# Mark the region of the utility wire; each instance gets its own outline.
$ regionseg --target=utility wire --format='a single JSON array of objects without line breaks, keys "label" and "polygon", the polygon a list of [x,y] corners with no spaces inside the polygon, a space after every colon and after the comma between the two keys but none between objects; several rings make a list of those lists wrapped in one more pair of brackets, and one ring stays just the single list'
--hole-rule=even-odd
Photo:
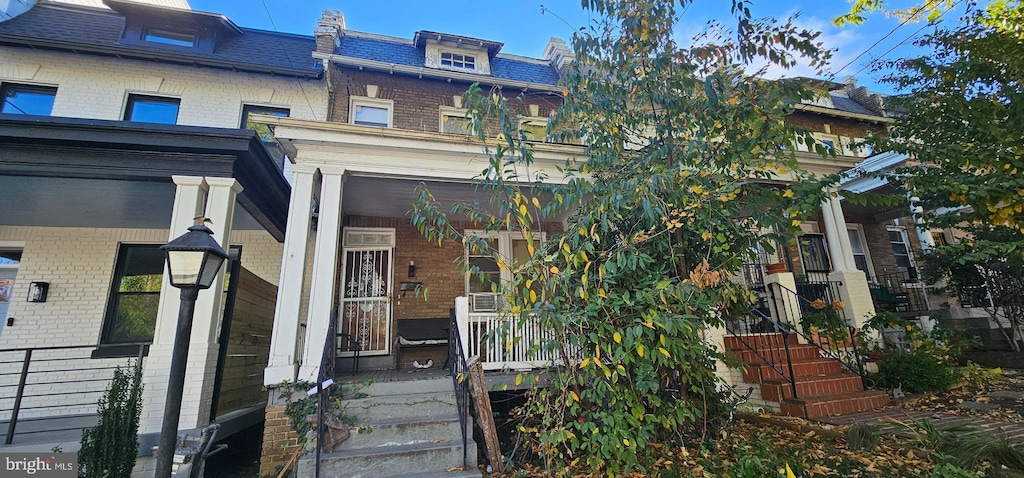
[{"label": "utility wire", "polygon": [[[874,61],[880,60],[892,52],[897,48],[918,35],[925,29],[930,26],[937,25],[943,15],[957,6],[965,0],[959,0],[948,9],[941,12],[936,19],[925,24],[911,35],[894,45],[875,59]],[[854,77],[869,67],[871,66],[868,64],[863,67],[853,74]]]},{"label": "utility wire", "polygon": [[[297,84],[306,102],[311,114],[315,120],[319,121],[319,120],[310,100],[302,85],[302,79],[296,78]],[[268,6],[265,0],[261,0],[269,20],[274,31],[279,33]],[[277,39],[282,51],[282,55],[288,63],[290,68],[295,68],[288,54],[288,52],[282,41]]]},{"label": "utility wire", "polygon": [[[926,3],[923,3],[919,6],[905,18],[902,22],[876,41],[871,45],[843,66],[830,75],[828,79],[830,81],[837,77],[841,72],[850,66],[859,59],[887,38],[896,32],[897,30],[905,25],[925,7]],[[855,74],[850,76],[857,76]]]}]

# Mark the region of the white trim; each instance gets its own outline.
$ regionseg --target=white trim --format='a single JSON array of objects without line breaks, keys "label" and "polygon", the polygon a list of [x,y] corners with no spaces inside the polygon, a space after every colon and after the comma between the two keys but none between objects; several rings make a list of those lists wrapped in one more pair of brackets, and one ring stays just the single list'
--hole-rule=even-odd
[{"label": "white trim", "polygon": [[[465,236],[473,235],[483,238],[493,238],[497,239],[498,251],[501,256],[508,258],[511,262],[513,250],[512,245],[513,240],[526,240],[520,232],[500,231],[487,231],[467,229],[463,232]],[[503,283],[507,283],[513,280],[512,272],[510,268],[500,268],[500,278]],[[534,234],[533,240],[538,242],[542,245],[546,240],[546,233],[542,231]],[[464,274],[464,290],[467,295],[471,295],[469,291],[471,278],[469,274]],[[469,261],[469,253],[468,246],[463,246],[464,260]]]},{"label": "white trim", "polygon": [[[396,228],[361,227],[343,227],[341,246],[347,250],[378,250],[387,247],[393,248],[396,247]],[[348,245],[347,237],[353,233],[357,234],[364,233],[389,234],[390,238],[389,242],[385,243],[365,245],[355,245],[357,246]]]},{"label": "white trim", "polygon": [[[349,103],[349,124],[355,125],[355,106],[364,106],[376,108],[383,108],[387,110],[388,117],[387,128],[393,128],[394,105],[394,101],[389,99],[382,99],[359,96],[351,96]],[[370,125],[360,125],[375,127]]]}]

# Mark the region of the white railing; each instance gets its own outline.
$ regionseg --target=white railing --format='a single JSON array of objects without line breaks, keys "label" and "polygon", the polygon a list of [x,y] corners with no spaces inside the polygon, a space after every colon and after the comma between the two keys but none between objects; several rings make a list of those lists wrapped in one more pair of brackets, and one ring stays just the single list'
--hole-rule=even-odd
[{"label": "white railing", "polygon": [[543,331],[534,318],[530,318],[528,323],[522,323],[520,316],[510,316],[499,312],[483,313],[470,313],[467,297],[457,297],[456,302],[456,318],[466,357],[479,356],[484,370],[523,370],[546,367],[559,359],[557,350],[548,351],[542,350],[539,346],[543,340],[553,338],[553,331]]}]

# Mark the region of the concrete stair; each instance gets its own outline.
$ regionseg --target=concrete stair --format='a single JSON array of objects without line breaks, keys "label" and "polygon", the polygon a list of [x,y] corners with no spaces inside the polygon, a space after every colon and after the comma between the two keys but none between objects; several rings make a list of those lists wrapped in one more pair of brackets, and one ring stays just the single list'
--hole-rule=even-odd
[{"label": "concrete stair", "polygon": [[[725,337],[725,344],[731,355],[746,364],[743,376],[744,382],[759,385],[762,399],[779,403],[782,414],[806,418],[817,418],[880,409],[889,404],[888,393],[880,391],[865,391],[861,377],[846,370],[840,362],[822,355],[816,346],[808,344],[799,344],[797,334],[790,334],[784,339],[781,334],[757,334]],[[771,360],[788,377],[792,366],[793,385],[772,366],[765,363],[762,357]],[[794,398],[794,383],[797,391]],[[789,359],[787,363],[787,348]]]},{"label": "concrete stair", "polygon": [[[462,469],[463,463],[463,446],[455,395],[450,376],[436,379],[375,383],[360,390],[367,397],[343,401],[347,414],[356,418],[356,429],[352,429],[352,435],[333,452],[321,454],[321,477],[379,478],[394,477],[481,477],[477,465],[477,449],[472,437],[472,425],[467,422],[466,469]],[[315,472],[315,456],[311,454],[299,460],[297,477],[313,477]]]}]

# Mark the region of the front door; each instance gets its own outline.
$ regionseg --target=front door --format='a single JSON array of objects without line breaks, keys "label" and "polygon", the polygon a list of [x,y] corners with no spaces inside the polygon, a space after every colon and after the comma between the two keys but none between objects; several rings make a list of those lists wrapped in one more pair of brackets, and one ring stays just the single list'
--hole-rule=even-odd
[{"label": "front door", "polygon": [[[392,257],[395,233],[393,229],[346,228],[344,232],[343,249],[343,277],[338,329],[342,333],[350,334],[361,347],[361,355],[386,355],[390,353],[391,322],[391,303],[390,296],[392,277]],[[346,356],[352,353],[341,353]]]}]

